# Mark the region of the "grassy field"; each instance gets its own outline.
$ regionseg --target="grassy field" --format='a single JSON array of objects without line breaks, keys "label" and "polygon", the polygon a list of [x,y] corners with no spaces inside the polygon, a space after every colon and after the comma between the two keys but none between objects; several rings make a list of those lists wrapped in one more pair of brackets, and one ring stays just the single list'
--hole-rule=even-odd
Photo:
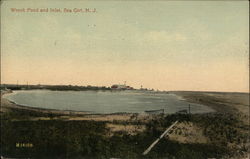
[{"label": "grassy field", "polygon": [[[246,112],[249,108],[249,97],[244,94],[215,93],[193,92],[173,92],[191,102],[200,103],[210,106],[217,111],[215,113],[201,114],[191,114],[151,115],[129,114],[98,115],[76,114],[71,115],[33,110],[17,108],[19,106],[6,105],[7,101],[0,101],[4,106],[4,111],[1,112],[1,156],[16,158],[126,158],[130,159],[137,158],[178,158],[182,159],[193,158],[246,158],[249,152],[249,135],[248,137],[249,124],[247,120],[250,116]],[[163,131],[178,119],[179,124],[152,149],[148,155],[144,156],[142,154],[145,149],[156,139],[160,136]]]}]

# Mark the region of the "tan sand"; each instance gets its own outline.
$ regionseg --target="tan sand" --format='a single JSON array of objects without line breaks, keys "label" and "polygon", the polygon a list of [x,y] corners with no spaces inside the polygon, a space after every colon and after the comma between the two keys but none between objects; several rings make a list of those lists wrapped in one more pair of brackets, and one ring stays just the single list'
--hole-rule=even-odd
[{"label": "tan sand", "polygon": [[182,143],[206,143],[208,142],[207,138],[203,135],[202,129],[200,128],[196,125],[190,122],[181,122],[183,123],[178,123],[175,127],[173,131],[168,136],[170,140],[174,140],[179,142]]},{"label": "tan sand", "polygon": [[144,131],[146,129],[145,125],[136,125],[128,124],[130,125],[114,124],[108,123],[107,122],[106,127],[110,130],[108,136],[112,136],[115,132],[124,132],[130,135],[135,135],[139,133]]}]

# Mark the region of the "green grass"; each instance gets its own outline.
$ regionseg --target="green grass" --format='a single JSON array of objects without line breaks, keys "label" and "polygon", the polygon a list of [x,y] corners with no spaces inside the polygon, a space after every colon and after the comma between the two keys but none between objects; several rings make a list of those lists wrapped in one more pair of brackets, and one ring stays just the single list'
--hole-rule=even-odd
[{"label": "green grass", "polygon": [[[84,121],[62,121],[58,120],[38,121],[21,121],[1,120],[1,156],[21,158],[23,157],[28,158],[109,158],[113,157],[120,158],[195,158],[203,158],[214,157],[219,158],[225,155],[229,155],[234,152],[226,145],[231,142],[235,142],[246,139],[247,136],[242,135],[239,131],[238,121],[236,119],[223,115],[191,115],[193,116],[178,114],[180,115],[175,114],[153,120],[146,124],[146,131],[133,136],[127,134],[123,132],[117,132],[111,137],[107,137],[107,132],[109,131],[105,126],[106,122]],[[183,144],[165,139],[162,139],[152,150],[147,156],[141,156],[142,152],[163,132],[158,129],[161,128],[166,128],[177,119],[181,122],[190,121],[195,123],[203,127],[206,137],[211,138],[211,143],[207,144]],[[16,147],[16,143],[32,143],[34,147]]]}]

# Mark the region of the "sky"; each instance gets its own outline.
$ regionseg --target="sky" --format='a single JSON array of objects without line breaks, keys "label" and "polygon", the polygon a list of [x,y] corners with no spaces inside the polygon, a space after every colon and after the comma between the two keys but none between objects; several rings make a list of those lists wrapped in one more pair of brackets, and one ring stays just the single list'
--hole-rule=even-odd
[{"label": "sky", "polygon": [[[249,92],[249,5],[247,1],[90,1],[26,1],[4,0],[1,5],[1,83],[24,84],[52,84],[110,86],[114,84],[123,84],[125,80],[128,85],[137,88],[143,87],[161,90],[223,91],[238,92]],[[48,8],[48,12],[28,12],[28,8],[37,9],[44,9]],[[26,12],[12,12],[10,8],[24,9]],[[73,12],[86,9],[95,10],[97,12]],[[60,8],[61,12],[50,12],[50,9]],[[64,8],[72,9],[72,13],[64,12]]]}]

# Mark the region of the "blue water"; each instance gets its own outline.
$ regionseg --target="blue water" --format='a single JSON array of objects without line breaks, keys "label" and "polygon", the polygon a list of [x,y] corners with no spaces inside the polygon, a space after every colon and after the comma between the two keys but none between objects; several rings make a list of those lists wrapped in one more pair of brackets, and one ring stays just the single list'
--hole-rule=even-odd
[{"label": "blue water", "polygon": [[60,91],[38,90],[31,90],[29,91],[14,91],[14,93],[4,95],[4,99],[5,98],[20,105],[42,108],[63,110],[86,111],[93,113],[115,113],[119,112],[138,113],[142,113],[146,110],[164,109],[166,113],[174,113],[184,109],[188,109],[188,105],[191,104],[191,113],[201,113],[212,112],[213,110],[207,106],[196,104],[190,103],[173,94],[148,92],[130,91],[65,91]]}]

